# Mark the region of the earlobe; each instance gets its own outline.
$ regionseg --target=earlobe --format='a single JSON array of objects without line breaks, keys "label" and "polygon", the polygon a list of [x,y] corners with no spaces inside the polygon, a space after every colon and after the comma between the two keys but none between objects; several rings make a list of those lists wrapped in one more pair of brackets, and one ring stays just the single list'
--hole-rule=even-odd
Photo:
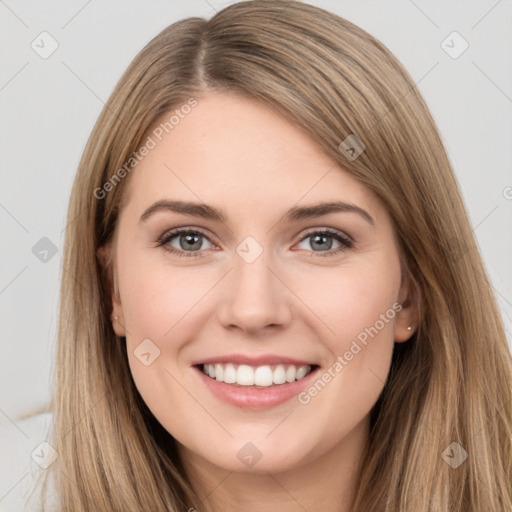
[{"label": "earlobe", "polygon": [[395,343],[402,343],[409,340],[411,338],[415,331],[414,327],[411,325],[409,325],[406,330],[405,333],[401,332],[397,334],[397,330],[395,330]]},{"label": "earlobe", "polygon": [[394,339],[396,343],[401,343],[407,341],[412,337],[416,330],[419,322],[419,291],[415,282],[408,275],[401,286],[399,296],[399,301],[402,307],[396,316],[395,322]]},{"label": "earlobe", "polygon": [[397,343],[402,343],[408,341],[412,336],[415,332],[416,328],[415,324],[408,324],[407,319],[400,319],[400,313],[399,313],[396,320],[395,324],[394,341]]},{"label": "earlobe", "polygon": [[126,337],[126,331],[124,323],[124,319],[120,302],[119,303],[120,313],[116,314],[116,311],[118,307],[116,303],[114,306],[114,311],[111,318],[112,324],[113,329],[117,336],[122,337]]}]

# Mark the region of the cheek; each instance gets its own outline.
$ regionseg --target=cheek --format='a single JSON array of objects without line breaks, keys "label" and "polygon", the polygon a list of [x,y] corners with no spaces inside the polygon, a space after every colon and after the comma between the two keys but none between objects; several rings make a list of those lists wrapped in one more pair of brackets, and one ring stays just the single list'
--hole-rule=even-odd
[{"label": "cheek", "polygon": [[[400,270],[398,262],[388,259],[386,263],[372,262],[359,265],[341,266],[337,268],[317,268],[293,282],[298,283],[294,291],[312,311],[322,325],[331,349],[337,353],[348,348],[348,343],[362,333],[361,338],[365,338],[363,334],[376,325],[379,335],[392,338],[393,319],[397,313],[393,307],[398,296],[400,281]],[[384,322],[380,316],[384,314]]]},{"label": "cheek", "polygon": [[[130,368],[135,384],[145,403],[157,418],[164,423],[171,421],[173,430],[186,429],[186,416],[170,414],[169,403],[172,396],[173,410],[181,410],[190,405],[190,398],[183,391],[183,385],[188,388],[187,374],[182,372],[182,349],[194,335],[199,322],[194,321],[204,306],[202,299],[214,283],[214,276],[198,271],[198,267],[170,268],[160,256],[159,262],[143,254],[138,255],[132,251],[124,260],[117,260],[121,286],[120,292],[126,329],[126,341]],[[148,361],[144,361],[144,356],[149,353]]]},{"label": "cheek", "polygon": [[183,350],[191,340],[196,339],[210,316],[212,305],[208,293],[220,279],[217,273],[211,268],[196,266],[183,266],[179,268],[166,264],[165,258],[125,251],[128,257],[118,259],[118,269],[121,286],[120,292],[126,329],[126,340],[130,369],[136,385],[144,400],[157,418],[168,408],[168,398],[172,395],[175,408],[189,404],[180,383],[188,386],[187,362],[183,356]]},{"label": "cheek", "polygon": [[387,267],[374,260],[373,264],[340,268],[336,271],[332,268],[310,274],[306,281],[302,280],[297,294],[304,298],[304,302],[311,307],[318,318],[316,333],[326,333],[321,339],[324,346],[329,351],[329,360],[325,361],[321,372],[315,381],[299,397],[299,402],[304,405],[304,410],[316,411],[318,421],[324,425],[329,433],[325,439],[335,439],[343,428],[350,428],[368,414],[381,393],[388,375],[394,346],[394,320],[401,307],[397,302],[400,282],[400,269],[398,260],[386,260]]},{"label": "cheek", "polygon": [[201,300],[216,282],[214,274],[202,271],[196,266],[174,268],[162,262],[162,258],[158,261],[153,261],[149,258],[133,255],[128,259],[119,262],[120,281],[123,285],[121,292],[121,296],[127,331],[135,338],[148,338],[162,341],[166,338],[172,337],[172,331],[185,317],[201,309]]},{"label": "cheek", "polygon": [[396,315],[401,307],[396,301],[399,293],[401,272],[398,255],[380,253],[375,257],[334,268],[316,269],[305,279],[295,281],[300,283],[297,293],[318,317],[316,333],[325,333],[321,340],[329,353],[329,360],[325,362],[324,370],[312,387],[301,398],[301,403],[308,404],[312,402],[321,405],[318,409],[327,410],[334,403],[343,403],[343,410],[333,414],[342,414],[349,410],[356,416],[366,414],[375,403],[382,390],[388,375],[394,346],[394,324]]}]

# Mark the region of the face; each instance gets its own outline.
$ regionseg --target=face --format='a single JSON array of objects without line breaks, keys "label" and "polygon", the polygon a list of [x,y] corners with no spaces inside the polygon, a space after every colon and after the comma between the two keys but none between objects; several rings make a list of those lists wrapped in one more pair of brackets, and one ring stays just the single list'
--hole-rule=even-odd
[{"label": "face", "polygon": [[388,374],[394,342],[406,341],[412,313],[405,303],[408,295],[407,280],[402,281],[398,250],[391,220],[378,198],[325,155],[310,138],[271,109],[255,101],[232,94],[209,93],[199,98],[197,106],[164,136],[130,174],[114,239],[114,272],[119,292],[112,291],[114,328],[119,336],[125,336],[131,371],[138,390],[155,417],[177,441],[181,451],[229,471],[285,471],[339,450],[357,433],[367,432],[369,413],[381,393]]}]

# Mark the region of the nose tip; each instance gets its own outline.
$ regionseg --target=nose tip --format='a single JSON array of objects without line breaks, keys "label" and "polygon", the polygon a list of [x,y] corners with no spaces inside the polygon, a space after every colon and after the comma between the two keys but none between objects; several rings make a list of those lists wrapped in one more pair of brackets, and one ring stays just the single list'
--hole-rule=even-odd
[{"label": "nose tip", "polygon": [[270,268],[265,257],[262,255],[255,260],[249,263],[241,257],[236,262],[230,277],[225,284],[224,299],[218,309],[218,319],[226,328],[233,328],[237,327],[248,333],[255,333],[263,329],[282,327],[288,325],[291,319],[291,310],[289,302],[289,296],[284,285],[275,275],[275,271]]}]

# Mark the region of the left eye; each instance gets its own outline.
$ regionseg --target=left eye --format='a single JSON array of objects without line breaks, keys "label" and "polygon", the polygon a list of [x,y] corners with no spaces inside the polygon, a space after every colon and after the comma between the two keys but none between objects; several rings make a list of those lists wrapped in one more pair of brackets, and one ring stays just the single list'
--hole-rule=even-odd
[{"label": "left eye", "polygon": [[[306,243],[310,247],[299,247],[300,249],[313,250],[313,252],[325,252],[329,254],[337,253],[342,250],[352,247],[352,243],[351,240],[343,236],[339,232],[323,231],[318,231],[307,234],[299,243],[300,244]],[[333,243],[338,243],[337,247],[333,247]]]}]

